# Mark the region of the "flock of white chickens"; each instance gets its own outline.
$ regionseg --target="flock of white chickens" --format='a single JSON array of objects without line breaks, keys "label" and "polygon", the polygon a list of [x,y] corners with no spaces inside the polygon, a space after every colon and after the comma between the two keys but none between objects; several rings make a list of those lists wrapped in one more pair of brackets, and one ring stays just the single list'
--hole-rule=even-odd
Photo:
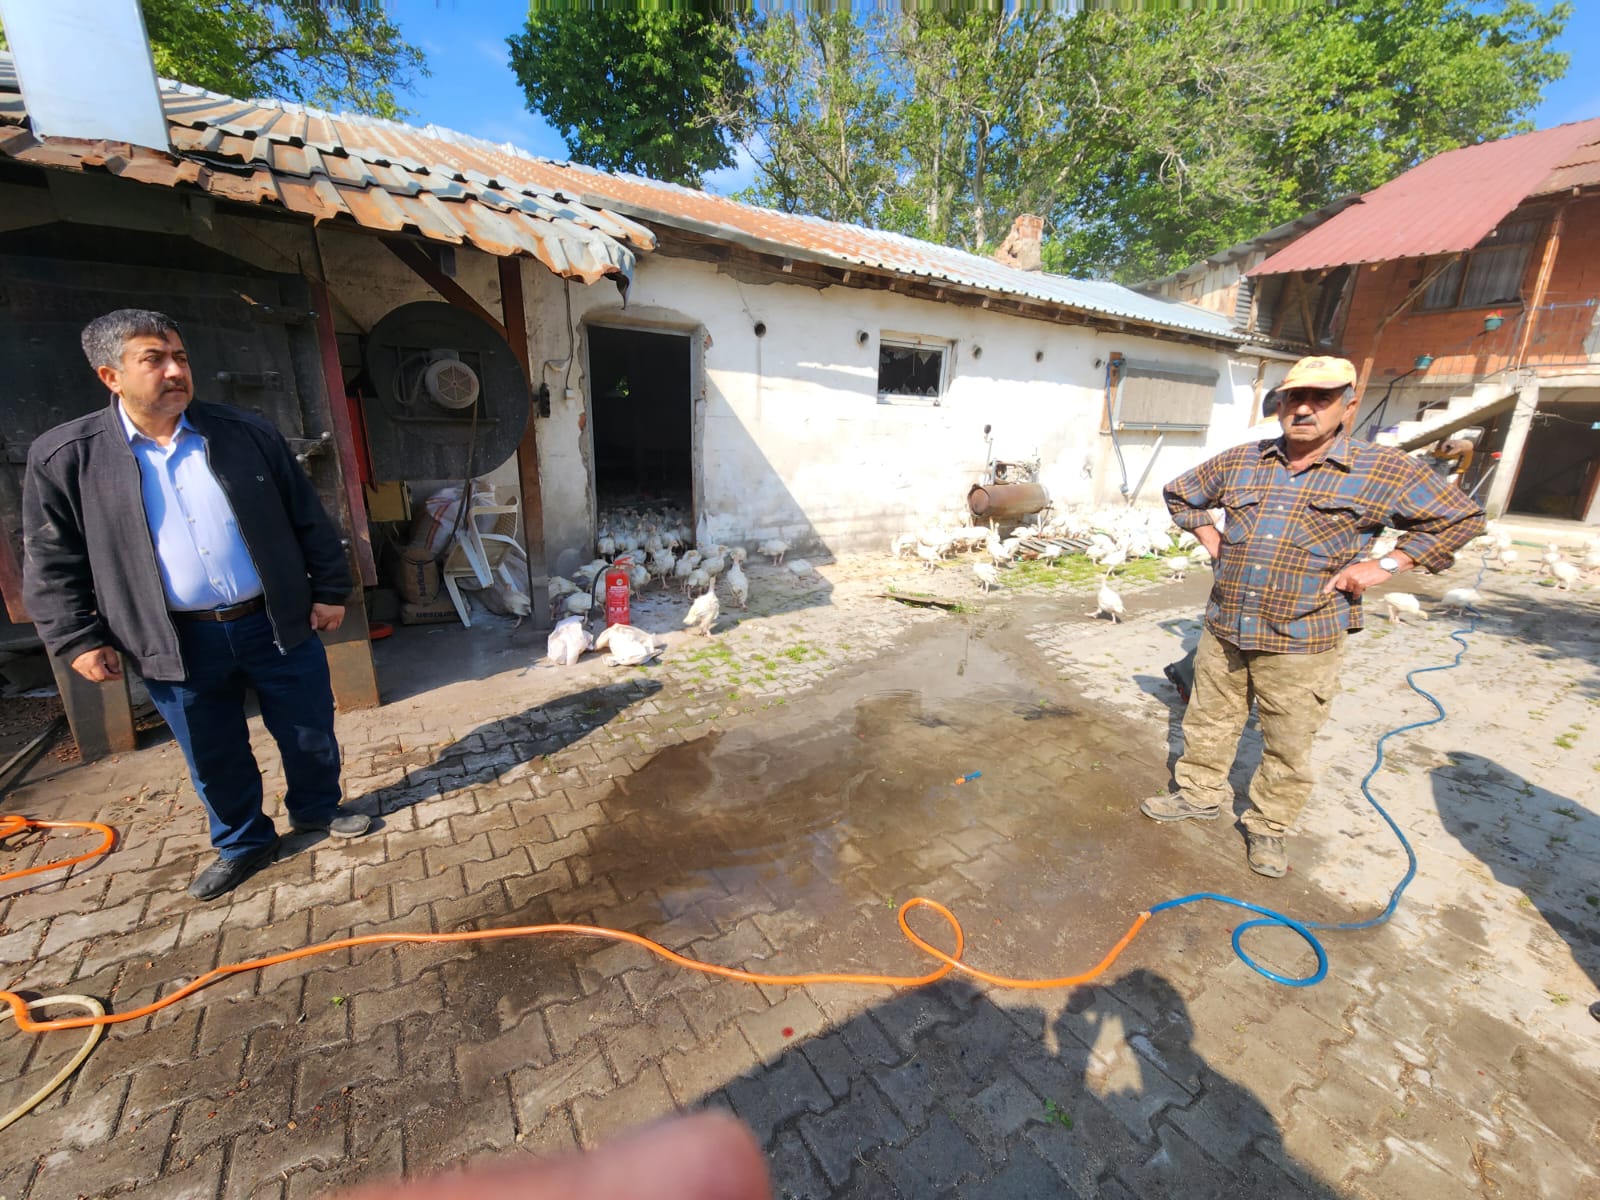
[{"label": "flock of white chickens", "polygon": [[[676,587],[693,600],[682,624],[708,637],[722,610],[717,588],[724,585],[733,606],[747,609],[751,584],[742,566],[749,554],[745,546],[696,545],[682,514],[670,509],[663,512],[620,511],[602,514],[596,545],[598,557],[573,572],[571,578],[552,576],[549,581],[549,599],[558,620],[549,640],[549,656],[556,665],[571,666],[589,649],[609,649],[613,665],[638,665],[658,656],[665,647],[657,636],[631,625],[608,625],[597,637],[589,634],[586,626],[593,615],[604,617],[607,573],[615,564],[626,568],[631,596],[640,596],[653,584],[663,591]],[[812,574],[814,569],[806,559],[784,560],[790,544],[776,537],[760,543],[756,551],[800,578]]]},{"label": "flock of white chickens", "polygon": [[[1584,543],[1581,561],[1570,561],[1557,543],[1549,543],[1536,569],[1536,575],[1549,575],[1559,590],[1569,590],[1587,573],[1600,572],[1600,535],[1595,535]],[[1486,566],[1492,564],[1501,571],[1515,569],[1521,558],[1510,533],[1491,521],[1487,532],[1468,546],[1467,552],[1480,554]],[[1406,617],[1429,618],[1418,596],[1405,592],[1387,592],[1381,598],[1391,623],[1403,623]],[[1457,614],[1480,603],[1483,598],[1474,587],[1455,587],[1443,593],[1439,601],[1447,612]],[[1374,543],[1370,557],[1378,558],[1392,550],[1399,535],[1386,534]]]},{"label": "flock of white chickens", "polygon": [[1070,555],[1082,555],[1106,571],[1098,589],[1095,616],[1109,616],[1114,623],[1123,619],[1124,601],[1110,583],[1117,569],[1132,560],[1161,557],[1170,579],[1180,580],[1191,566],[1209,563],[1209,555],[1192,533],[1175,528],[1166,509],[1104,508],[1095,510],[1071,510],[1034,525],[1020,525],[1003,540],[994,526],[961,525],[939,518],[917,531],[902,533],[892,540],[890,550],[895,559],[917,558],[930,573],[944,561],[966,552],[978,555],[971,568],[985,594],[1000,583],[1003,571],[1020,560],[1052,562]]},{"label": "flock of white chickens", "polygon": [[[1003,570],[1022,560],[1054,561],[1069,555],[1081,555],[1105,570],[1091,616],[1120,621],[1126,611],[1121,595],[1110,585],[1117,568],[1132,560],[1161,557],[1170,580],[1181,580],[1191,566],[1210,566],[1210,555],[1191,533],[1174,527],[1165,509],[1104,508],[1090,511],[1068,511],[1039,524],[1019,526],[1003,540],[994,526],[963,525],[947,518],[933,520],[920,530],[895,536],[889,550],[894,559],[916,558],[931,573],[943,562],[966,552],[977,555],[971,567],[984,594],[1000,583]],[[1570,561],[1553,542],[1543,556],[1537,572],[1550,575],[1559,589],[1568,590],[1587,572],[1600,572],[1600,538],[1600,534],[1586,542],[1581,562]],[[1488,533],[1472,546],[1503,570],[1513,568],[1520,558],[1511,535],[1491,521]],[[1382,596],[1392,622],[1402,622],[1406,616],[1428,617],[1412,593],[1392,592]],[[1458,613],[1481,600],[1475,588],[1460,587],[1447,590],[1440,599],[1445,609]],[[1388,530],[1371,547],[1369,557],[1375,560],[1391,552],[1401,535]]]},{"label": "flock of white chickens", "polygon": [[[605,613],[606,572],[618,563],[628,571],[630,595],[641,596],[650,588],[678,588],[693,601],[681,624],[707,636],[722,613],[719,586],[736,608],[747,608],[751,584],[743,566],[750,552],[743,546],[695,545],[688,523],[676,510],[650,512],[623,510],[602,515],[595,559],[566,576],[549,579],[550,603],[559,620],[549,643],[551,660],[569,666],[590,649],[609,650],[612,664],[631,665],[650,661],[665,649],[659,636],[631,625],[612,625],[593,636],[587,631],[590,620]],[[976,556],[970,567],[984,593],[1000,583],[1006,569],[1023,560],[1052,562],[1071,555],[1083,556],[1104,570],[1091,617],[1122,621],[1126,605],[1112,583],[1117,569],[1134,560],[1160,558],[1169,580],[1181,580],[1190,568],[1210,565],[1210,556],[1193,534],[1175,527],[1165,509],[1109,508],[1067,511],[1039,523],[1018,526],[1003,539],[994,525],[971,525],[947,514],[892,539],[890,550],[895,560],[917,559],[928,572],[963,553]],[[1571,589],[1587,572],[1600,572],[1600,537],[1588,540],[1579,562],[1571,560],[1551,543],[1537,568],[1563,590]],[[1510,534],[1490,522],[1489,532],[1472,546],[1501,569],[1513,569],[1520,559]],[[1392,623],[1428,616],[1416,594],[1389,591],[1380,597]],[[777,538],[761,542],[755,551],[802,578],[815,570],[805,559],[785,559],[790,544]],[[1440,599],[1445,610],[1459,612],[1481,601],[1474,587],[1454,587]],[[1369,558],[1376,559],[1391,551],[1400,535],[1388,530],[1370,547]]]}]

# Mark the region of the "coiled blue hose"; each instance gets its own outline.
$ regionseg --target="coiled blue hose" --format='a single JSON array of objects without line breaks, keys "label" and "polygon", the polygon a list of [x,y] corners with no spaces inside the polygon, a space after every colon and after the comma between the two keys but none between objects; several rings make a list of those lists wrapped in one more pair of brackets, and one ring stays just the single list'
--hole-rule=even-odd
[{"label": "coiled blue hose", "polygon": [[[1366,920],[1347,922],[1298,921],[1286,915],[1230,896],[1206,892],[1186,895],[1151,906],[1151,914],[1203,900],[1228,905],[1260,914],[1234,928],[1231,944],[1237,957],[1248,967],[1273,982],[1292,987],[1309,987],[1321,982],[1328,972],[1328,955],[1313,931],[1350,931],[1372,928],[1392,919],[1404,892],[1416,875],[1418,862],[1415,851],[1397,823],[1373,795],[1368,784],[1384,766],[1384,747],[1391,738],[1442,722],[1448,713],[1439,699],[1416,683],[1417,676],[1457,668],[1469,647],[1465,637],[1476,630],[1479,611],[1468,604],[1463,611],[1471,615],[1467,625],[1448,634],[1460,647],[1451,662],[1411,670],[1406,676],[1407,685],[1431,704],[1436,712],[1432,717],[1392,728],[1377,739],[1373,764],[1359,784],[1362,794],[1393,832],[1407,856],[1407,868],[1381,912]],[[1289,929],[1305,941],[1317,959],[1316,970],[1302,977],[1286,976],[1261,965],[1244,950],[1240,941],[1246,932],[1257,927],[1279,927]],[[1488,561],[1486,557],[1473,587],[1480,583]]]}]

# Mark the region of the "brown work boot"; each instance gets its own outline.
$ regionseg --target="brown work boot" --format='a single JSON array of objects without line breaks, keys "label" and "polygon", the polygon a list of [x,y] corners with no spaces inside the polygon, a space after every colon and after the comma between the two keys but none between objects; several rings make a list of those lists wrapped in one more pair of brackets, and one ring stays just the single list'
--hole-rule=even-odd
[{"label": "brown work boot", "polygon": [[1141,812],[1151,819],[1162,822],[1170,822],[1188,819],[1215,820],[1219,811],[1217,806],[1206,807],[1193,804],[1181,792],[1171,793],[1161,793],[1148,799],[1141,804]]},{"label": "brown work boot", "polygon": [[1288,872],[1288,862],[1285,847],[1285,840],[1282,836],[1245,829],[1249,869],[1260,875],[1273,878],[1283,877]]}]

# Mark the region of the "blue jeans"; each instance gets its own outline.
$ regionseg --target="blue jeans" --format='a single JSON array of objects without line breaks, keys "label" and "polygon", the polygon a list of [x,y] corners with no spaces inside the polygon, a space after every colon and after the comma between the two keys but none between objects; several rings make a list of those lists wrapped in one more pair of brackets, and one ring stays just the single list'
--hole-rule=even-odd
[{"label": "blue jeans", "polygon": [[267,614],[260,612],[229,622],[175,620],[189,677],[179,682],[146,680],[148,692],[182,749],[196,790],[209,815],[211,843],[223,858],[243,858],[276,840],[274,823],[264,814],[261,772],[250,747],[244,704],[246,687],[255,689],[264,723],[280,748],[286,785],[285,805],[294,824],[325,825],[335,815],[340,799],[340,754],[334,731],[334,706],[326,654],[316,635],[284,654],[278,651]]}]

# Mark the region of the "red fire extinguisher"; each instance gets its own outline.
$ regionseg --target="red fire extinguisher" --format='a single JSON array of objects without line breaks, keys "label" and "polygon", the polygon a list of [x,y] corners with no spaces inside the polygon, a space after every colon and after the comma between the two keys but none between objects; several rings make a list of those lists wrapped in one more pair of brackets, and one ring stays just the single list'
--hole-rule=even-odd
[{"label": "red fire extinguisher", "polygon": [[630,623],[630,611],[629,604],[631,559],[625,556],[616,559],[605,573],[605,605],[607,626]]}]

